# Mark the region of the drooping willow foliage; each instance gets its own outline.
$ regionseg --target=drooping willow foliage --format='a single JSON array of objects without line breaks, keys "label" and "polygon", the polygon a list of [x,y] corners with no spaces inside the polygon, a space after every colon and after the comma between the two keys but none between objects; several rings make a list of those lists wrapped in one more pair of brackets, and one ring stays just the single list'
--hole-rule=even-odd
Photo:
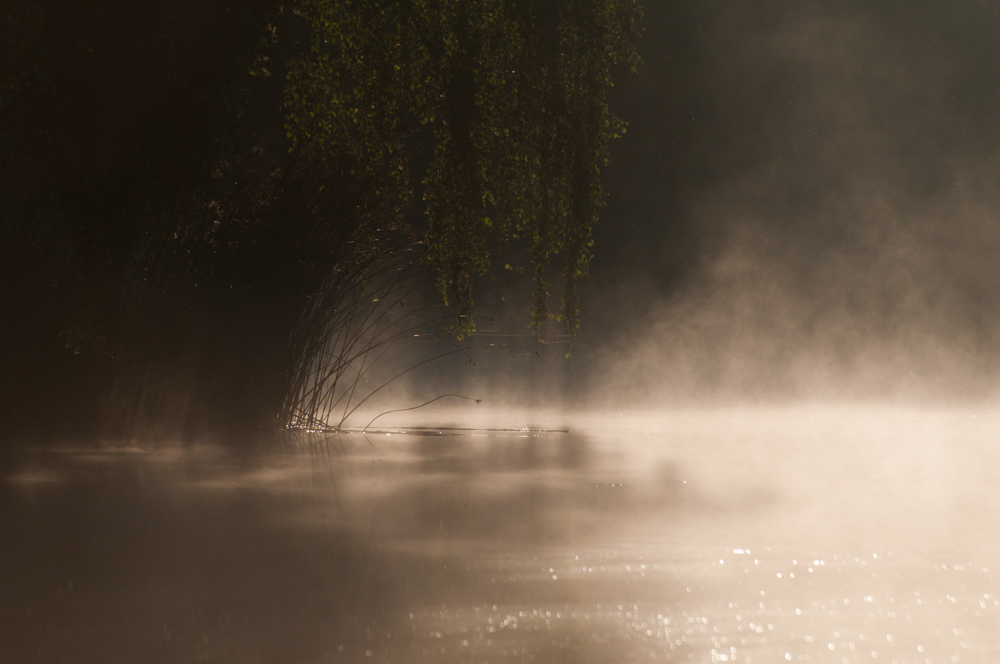
[{"label": "drooping willow foliage", "polygon": [[[426,221],[427,259],[445,302],[458,312],[454,330],[459,337],[475,331],[472,279],[495,268],[511,270],[511,251],[526,252],[533,278],[532,327],[539,333],[549,318],[559,319],[572,334],[580,327],[576,283],[585,274],[592,251],[592,229],[604,196],[599,173],[608,160],[608,141],[624,133],[624,124],[608,110],[607,98],[615,65],[635,68],[639,60],[633,45],[641,13],[636,0],[306,0],[302,10],[312,29],[310,50],[290,68],[286,92],[286,128],[295,150],[349,156],[358,175],[375,184],[377,197],[391,203],[399,217],[413,204],[414,190],[421,190]],[[547,269],[555,255],[561,255],[562,313],[549,315]],[[413,156],[422,145],[430,148],[429,164],[419,169]]]}]

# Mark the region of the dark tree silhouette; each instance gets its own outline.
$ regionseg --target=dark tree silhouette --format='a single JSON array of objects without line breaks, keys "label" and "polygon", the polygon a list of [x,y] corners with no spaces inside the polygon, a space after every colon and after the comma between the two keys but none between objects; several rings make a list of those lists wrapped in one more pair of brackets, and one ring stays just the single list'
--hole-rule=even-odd
[{"label": "dark tree silhouette", "polygon": [[[383,266],[397,248],[419,239],[445,301],[460,315],[454,329],[460,336],[474,329],[471,279],[491,266],[516,272],[522,255],[535,276],[535,329],[548,319],[546,269],[553,254],[562,253],[563,323],[573,331],[578,325],[575,285],[591,254],[590,230],[603,195],[599,178],[609,139],[624,130],[605,104],[613,65],[636,65],[632,42],[639,13],[634,0],[312,1],[156,0],[152,2],[13,0],[0,16],[0,416],[4,438],[42,431],[126,434],[154,430],[170,436],[213,428],[241,436],[271,428],[288,395],[303,349],[290,342],[307,314],[317,321],[315,295],[342,273],[365,274],[364,261]],[[327,292],[324,307],[337,308],[337,299]]]},{"label": "dark tree silhouette", "polygon": [[[312,29],[309,53],[291,67],[286,102],[288,135],[297,149],[310,152],[351,154],[358,172],[378,180],[380,191],[403,208],[412,200],[414,181],[420,186],[428,222],[426,234],[429,259],[445,302],[457,309],[459,337],[475,329],[472,276],[485,273],[493,262],[511,270],[510,245],[525,239],[535,293],[531,316],[536,331],[549,319],[546,268],[552,256],[562,252],[562,322],[572,335],[580,325],[575,283],[586,271],[592,248],[591,229],[604,196],[599,175],[608,157],[608,141],[624,132],[624,124],[607,110],[612,67],[621,63],[634,68],[638,61],[633,45],[640,13],[635,0],[354,0],[309,0],[304,7]],[[422,173],[412,174],[412,146],[429,133],[432,146],[429,164]],[[499,254],[491,258],[491,240]]]}]

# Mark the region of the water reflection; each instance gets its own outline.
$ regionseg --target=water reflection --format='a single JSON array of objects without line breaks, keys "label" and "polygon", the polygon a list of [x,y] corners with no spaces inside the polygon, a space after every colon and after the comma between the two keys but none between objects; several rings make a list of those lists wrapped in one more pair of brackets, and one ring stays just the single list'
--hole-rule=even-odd
[{"label": "water reflection", "polygon": [[684,413],[648,422],[583,421],[570,431],[391,430],[324,440],[312,436],[299,454],[241,458],[213,448],[23,450],[8,466],[0,486],[0,621],[2,661],[283,662],[558,662],[701,661],[920,662],[996,661],[1000,651],[1000,590],[994,576],[1000,500],[991,477],[1000,455],[993,443],[996,419],[964,414],[776,413]]}]

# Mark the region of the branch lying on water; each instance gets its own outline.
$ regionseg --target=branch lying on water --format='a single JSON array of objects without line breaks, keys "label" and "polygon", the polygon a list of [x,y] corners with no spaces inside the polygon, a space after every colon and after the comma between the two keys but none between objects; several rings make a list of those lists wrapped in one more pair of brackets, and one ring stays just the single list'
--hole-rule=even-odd
[{"label": "branch lying on water", "polygon": [[481,403],[482,399],[476,399],[462,395],[452,394],[445,394],[434,398],[422,404],[416,406],[386,411],[378,415],[374,418],[363,428],[361,433],[364,434],[371,425],[376,420],[384,415],[392,413],[413,410],[421,408],[442,398],[451,397],[473,401],[477,404]]}]

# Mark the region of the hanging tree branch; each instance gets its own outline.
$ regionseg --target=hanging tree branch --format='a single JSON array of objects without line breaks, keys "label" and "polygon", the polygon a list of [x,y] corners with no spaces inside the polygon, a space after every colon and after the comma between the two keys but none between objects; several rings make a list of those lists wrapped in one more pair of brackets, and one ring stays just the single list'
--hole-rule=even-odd
[{"label": "hanging tree branch", "polygon": [[[313,28],[310,52],[290,68],[285,104],[287,131],[295,150],[349,155],[359,176],[375,183],[377,197],[391,202],[399,218],[412,203],[413,187],[421,186],[426,224],[427,259],[445,303],[457,312],[452,329],[460,339],[475,330],[472,279],[493,269],[489,246],[525,248],[534,284],[531,324],[538,335],[549,318],[560,320],[572,338],[580,324],[575,283],[585,275],[593,247],[592,228],[605,195],[598,175],[608,159],[608,141],[624,133],[624,124],[607,109],[613,65],[638,66],[634,43],[641,14],[636,0],[305,0],[304,13]],[[563,291],[560,316],[549,315],[546,267],[561,253]],[[428,167],[414,182],[408,156],[430,131],[434,144]]]}]

